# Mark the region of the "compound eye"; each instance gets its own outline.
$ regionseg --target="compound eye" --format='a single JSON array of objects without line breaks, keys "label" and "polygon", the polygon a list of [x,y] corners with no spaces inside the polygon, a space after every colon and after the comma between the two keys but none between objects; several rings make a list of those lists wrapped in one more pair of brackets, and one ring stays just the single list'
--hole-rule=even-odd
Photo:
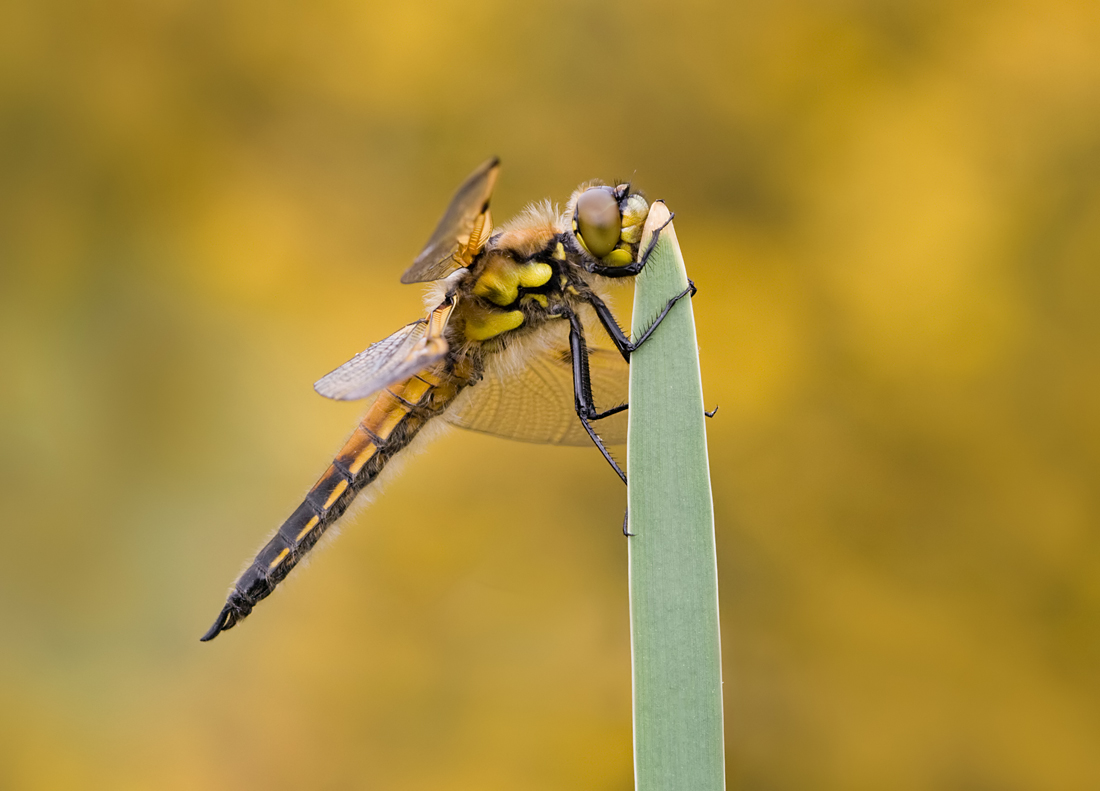
[{"label": "compound eye", "polygon": [[587,190],[579,197],[576,208],[577,230],[589,252],[601,259],[609,254],[619,242],[621,227],[621,217],[618,203],[611,188],[607,187],[595,187]]}]

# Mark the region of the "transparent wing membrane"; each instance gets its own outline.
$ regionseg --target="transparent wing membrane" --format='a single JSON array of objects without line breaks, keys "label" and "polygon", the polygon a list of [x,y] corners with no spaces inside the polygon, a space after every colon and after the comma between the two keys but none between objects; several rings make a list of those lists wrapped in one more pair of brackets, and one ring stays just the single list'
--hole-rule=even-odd
[{"label": "transparent wing membrane", "polygon": [[[478,383],[470,387],[467,398],[443,416],[450,422],[460,427],[505,438],[534,443],[587,446],[592,442],[575,412],[571,357],[568,348],[538,354],[518,370],[504,374],[488,374]],[[627,401],[629,368],[617,351],[589,348],[590,379],[597,409],[604,411]],[[607,444],[623,444],[626,440],[627,413],[624,411],[595,422],[592,426]]]},{"label": "transparent wing membrane", "polygon": [[469,263],[469,259],[483,245],[492,229],[488,206],[499,168],[499,160],[492,158],[484,163],[460,186],[426,246],[402,276],[401,282],[406,284],[439,280]]},{"label": "transparent wing membrane", "polygon": [[439,345],[426,343],[429,321],[421,319],[406,326],[384,339],[374,344],[316,382],[313,387],[320,395],[337,400],[355,400],[363,398],[413,374],[441,358],[446,352],[446,343],[442,341],[442,348],[435,348]]}]

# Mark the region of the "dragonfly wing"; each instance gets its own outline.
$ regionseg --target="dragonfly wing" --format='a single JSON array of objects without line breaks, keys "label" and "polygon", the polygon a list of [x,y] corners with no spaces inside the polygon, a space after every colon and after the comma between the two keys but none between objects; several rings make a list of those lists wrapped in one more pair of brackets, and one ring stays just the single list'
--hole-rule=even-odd
[{"label": "dragonfly wing", "polygon": [[355,400],[364,398],[423,369],[442,358],[446,354],[447,344],[443,339],[428,337],[429,321],[421,319],[404,327],[388,337],[374,344],[316,382],[313,387],[320,395],[337,400]]},{"label": "dragonfly wing", "polygon": [[[518,370],[501,373],[487,373],[483,379],[469,388],[466,398],[444,415],[452,424],[475,431],[526,442],[565,445],[588,445],[592,442],[575,412],[571,354],[568,347],[541,352]],[[600,412],[627,402],[629,366],[618,352],[595,348],[589,348],[589,370],[596,407]],[[593,423],[593,428],[607,444],[624,444],[626,439],[627,413],[623,411]]]},{"label": "dragonfly wing", "polygon": [[484,163],[460,186],[426,246],[402,276],[401,282],[405,284],[439,280],[468,264],[473,255],[484,243],[491,231],[491,221],[489,213],[489,202],[499,170],[499,160],[494,157]]}]

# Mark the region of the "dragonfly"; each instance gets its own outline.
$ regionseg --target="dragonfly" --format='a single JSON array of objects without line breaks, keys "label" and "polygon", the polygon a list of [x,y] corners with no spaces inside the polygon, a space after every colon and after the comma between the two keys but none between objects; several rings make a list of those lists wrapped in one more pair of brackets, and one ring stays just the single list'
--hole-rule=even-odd
[{"label": "dragonfly", "polygon": [[[627,182],[612,186],[596,180],[580,185],[560,212],[549,201],[533,204],[501,227],[494,227],[489,206],[499,170],[498,158],[485,161],[461,184],[425,247],[401,277],[402,284],[427,283],[429,313],[372,345],[315,383],[316,392],[333,400],[373,399],[366,413],[323,474],[231,588],[223,608],[201,641],[208,641],[240,622],[280,583],[396,455],[406,450],[435,418],[463,428],[529,442],[568,445],[594,444],[625,484],[627,477],[607,448],[625,440],[629,356],[649,337],[676,302],[696,292],[694,284],[672,297],[636,341],[622,330],[606,301],[606,288],[612,280],[635,277],[645,266],[669,217],[641,251],[642,231],[650,210],[649,202]],[[612,350],[589,343],[589,338],[600,331],[612,342]]]}]

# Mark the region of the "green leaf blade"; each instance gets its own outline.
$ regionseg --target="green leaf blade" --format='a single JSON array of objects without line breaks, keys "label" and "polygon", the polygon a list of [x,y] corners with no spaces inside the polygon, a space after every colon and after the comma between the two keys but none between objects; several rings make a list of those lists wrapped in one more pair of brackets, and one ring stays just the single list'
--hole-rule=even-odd
[{"label": "green leaf blade", "polygon": [[[628,440],[628,496],[631,536],[629,546],[636,789],[640,791],[718,791],[724,788],[724,757],[716,560],[712,504],[698,350],[690,298],[681,299],[653,334],[632,356]],[[661,238],[636,283],[632,335],[639,338],[672,297],[688,287],[687,273],[671,223],[661,233]],[[644,250],[653,231],[669,218],[668,209],[658,202],[651,208],[642,245]]]}]

